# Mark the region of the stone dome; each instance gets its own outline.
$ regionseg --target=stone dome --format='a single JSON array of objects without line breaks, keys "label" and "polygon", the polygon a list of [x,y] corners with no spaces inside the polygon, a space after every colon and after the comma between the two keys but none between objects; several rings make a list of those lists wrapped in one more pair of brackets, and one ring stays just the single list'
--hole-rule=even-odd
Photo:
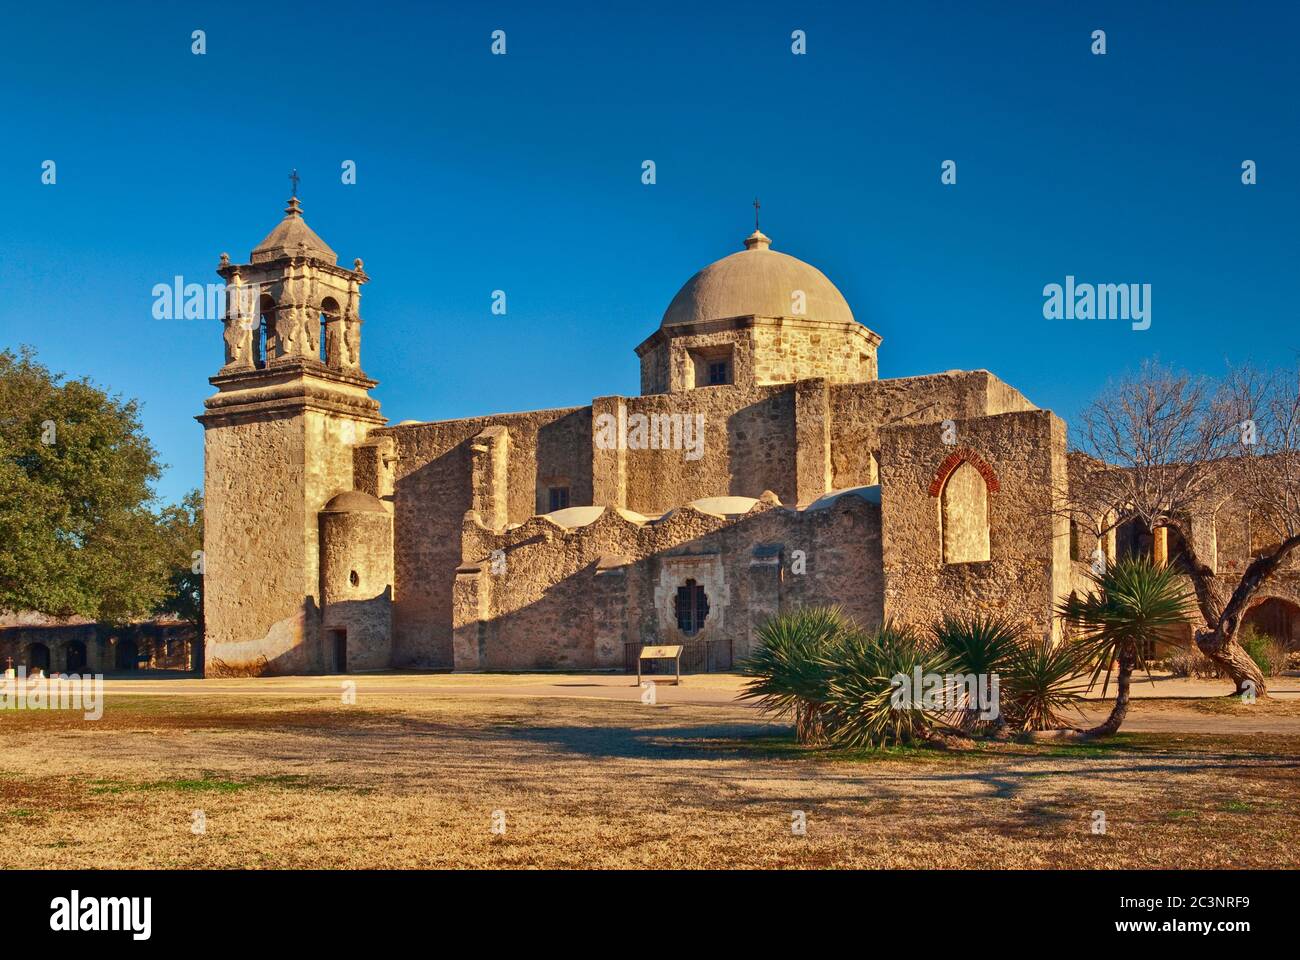
[{"label": "stone dome", "polygon": [[251,262],[256,264],[304,254],[323,260],[331,264],[337,264],[337,254],[304,222],[300,201],[292,196],[285,211],[285,217],[251,253]]},{"label": "stone dome", "polygon": [[322,512],[337,513],[363,513],[367,512],[386,513],[386,509],[380,500],[369,494],[359,491],[346,491],[333,497],[324,507]]},{"label": "stone dome", "polygon": [[745,249],[712,263],[691,277],[672,300],[663,317],[662,326],[703,322],[741,316],[793,317],[792,292],[799,289],[805,294],[806,318],[818,321],[851,324],[855,322],[847,301],[831,281],[817,268],[792,256],[770,249],[770,239],[756,230],[745,242]]}]

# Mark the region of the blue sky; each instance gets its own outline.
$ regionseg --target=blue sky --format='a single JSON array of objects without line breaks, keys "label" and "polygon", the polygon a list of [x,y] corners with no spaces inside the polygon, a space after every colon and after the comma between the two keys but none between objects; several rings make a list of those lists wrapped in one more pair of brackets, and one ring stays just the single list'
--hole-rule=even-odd
[{"label": "blue sky", "polygon": [[[281,217],[291,167],[300,170],[306,219],[348,265],[361,256],[373,281],[365,288],[362,358],[389,419],[431,419],[586,403],[594,396],[639,392],[635,345],[653,330],[677,288],[702,265],[741,248],[757,194],[773,247],[816,264],[840,287],[860,320],[882,335],[881,377],[986,367],[1067,418],[1111,377],[1148,355],[1214,375],[1230,360],[1292,366],[1296,360],[1300,133],[1297,5],[1182,2],[816,4],[754,2],[739,4],[398,4],[28,4],[9,10],[0,43],[0,85],[6,105],[0,155],[0,345],[32,344],[47,364],[144,401],[144,425],[169,467],[158,493],[169,500],[202,483],[202,430],[194,420],[223,356],[220,323],[151,318],[151,287],[176,275],[209,283],[222,250],[240,262]],[[1136,332],[1124,321],[1044,320],[1042,288],[1070,274],[1082,281],[1152,284],[1152,328]],[[492,30],[507,31],[507,56],[489,54]],[[492,290],[508,292],[507,316],[490,313]],[[1259,184],[1242,186],[1241,162],[1257,161]],[[41,185],[41,161],[57,161],[58,184]],[[1092,30],[1107,31],[1107,55],[1090,54]],[[944,159],[958,162],[956,186],[939,183]],[[207,31],[207,55],[190,53],[192,30]],[[807,31],[807,55],[791,54],[792,30]],[[357,184],[341,184],[342,161],[357,162]],[[656,161],[657,184],[640,183],[644,159]]]}]

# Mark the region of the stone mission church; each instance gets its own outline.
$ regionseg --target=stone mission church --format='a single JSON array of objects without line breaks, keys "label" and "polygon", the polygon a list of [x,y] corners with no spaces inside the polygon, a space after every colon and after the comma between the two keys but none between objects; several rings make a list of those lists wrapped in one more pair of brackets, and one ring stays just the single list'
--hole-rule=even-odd
[{"label": "stone mission church", "polygon": [[363,261],[347,268],[305,221],[296,197],[280,222],[241,265],[222,255],[219,271],[233,293],[225,322],[225,360],[199,419],[205,430],[206,665],[211,672],[299,673],[411,668],[460,670],[623,669],[645,643],[685,643],[687,669],[727,669],[750,651],[763,620],[781,608],[836,603],[869,627],[889,618],[923,626],[942,613],[987,610],[1013,615],[1038,637],[1055,631],[1051,605],[1077,580],[1067,522],[1051,509],[1065,486],[1066,432],[1062,421],[983,369],[887,380],[876,377],[880,335],[857,321],[842,294],[820,270],[777,249],[756,229],[737,251],[699,270],[671,299],[659,325],[635,349],[641,365],[640,396],[602,396],[580,407],[387,425],[361,362]]}]

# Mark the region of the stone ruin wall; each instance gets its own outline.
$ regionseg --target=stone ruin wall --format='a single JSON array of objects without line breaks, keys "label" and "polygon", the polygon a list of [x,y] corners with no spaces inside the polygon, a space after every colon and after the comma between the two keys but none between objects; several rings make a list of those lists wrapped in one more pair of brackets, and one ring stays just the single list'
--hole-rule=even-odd
[{"label": "stone ruin wall", "polygon": [[[745,657],[764,618],[786,606],[836,603],[868,627],[879,624],[883,610],[878,506],[848,495],[826,509],[799,511],[762,502],[742,518],[725,518],[685,506],[656,523],[638,523],[609,508],[587,526],[565,529],[546,517],[534,517],[518,527],[499,532],[487,529],[471,514],[464,526],[466,564],[455,579],[456,669],[622,669],[626,644],[726,640],[735,659]],[[711,606],[702,631],[686,638],[677,627],[672,606],[677,587],[690,578],[705,587]],[[794,550],[805,554],[796,572]]]},{"label": "stone ruin wall", "polygon": [[135,644],[138,665],[124,669],[187,671],[196,669],[191,659],[198,639],[196,625],[184,621],[154,620],[123,624],[89,622],[76,619],[65,621],[56,618],[30,615],[0,615],[0,669],[5,669],[11,658],[15,667],[26,666],[31,676],[33,644],[42,644],[48,649],[51,673],[68,674],[70,648],[79,643],[84,650],[85,662],[81,674],[112,673],[119,671],[120,645],[128,641]]},{"label": "stone ruin wall", "polygon": [[[1031,406],[1022,397],[983,371],[840,385],[818,380],[762,387],[725,386],[649,396],[599,398],[590,406],[372,429],[367,443],[353,451],[358,489],[391,499],[394,505],[394,666],[453,666],[453,588],[461,558],[463,516],[486,494],[476,488],[473,446],[499,442],[479,436],[504,426],[505,492],[504,523],[517,524],[548,510],[547,486],[568,485],[571,505],[616,505],[651,517],[709,495],[757,497],[769,490],[784,504],[806,505],[827,491],[876,482],[869,466],[871,451],[879,449],[879,423],[934,403],[938,405],[913,417],[979,415],[992,406]],[[599,449],[593,441],[595,419],[603,412],[618,416],[620,405],[625,414],[705,415],[704,457],[691,461],[680,451]],[[563,597],[573,580],[566,576],[556,580],[555,608],[580,607],[589,600],[578,592],[571,603]],[[378,480],[377,445],[392,443],[391,478]],[[878,576],[878,564],[860,569],[863,579]],[[556,663],[576,654],[554,651]],[[491,517],[479,516],[488,527],[496,526]]]},{"label": "stone ruin wall", "polygon": [[[1070,573],[1068,521],[1053,513],[1053,493],[1063,488],[1065,463],[1065,424],[1047,410],[957,420],[957,445],[944,444],[938,424],[900,425],[881,430],[881,469],[886,501],[882,533],[886,578],[885,616],[925,629],[945,613],[963,615],[980,613],[1006,615],[1026,626],[1028,637],[1059,636],[1059,625],[1051,613],[1055,600],[1069,591]],[[989,560],[944,564],[939,498],[930,492],[946,461],[958,451],[970,451],[989,468],[1000,489],[987,493]]]},{"label": "stone ruin wall", "polygon": [[[547,480],[563,477],[568,481],[574,503],[590,502],[591,490],[591,408],[570,408],[372,429],[369,440],[391,439],[395,459],[392,469],[394,563],[393,666],[452,667],[452,587],[460,558],[462,517],[473,506],[472,447],[475,436],[493,426],[505,426],[509,431],[506,517],[515,524],[538,513]],[[359,449],[353,461],[359,473],[374,473],[373,449]]]},{"label": "stone ruin wall", "polygon": [[[1213,511],[1207,510],[1189,517],[1191,531],[1190,540],[1200,559],[1215,572],[1229,595],[1261,548],[1277,536],[1252,516],[1249,505],[1239,497],[1227,497]],[[1282,600],[1300,609],[1300,553],[1293,553],[1289,559],[1271,575],[1248,604],[1247,613],[1271,599]],[[1068,590],[1083,595],[1094,589],[1090,577],[1094,552],[1099,542],[1089,530],[1078,530],[1072,549]],[[1114,562],[1121,553],[1117,531],[1111,528],[1102,539],[1100,544],[1108,562]],[[1174,639],[1181,644],[1191,643],[1194,630],[1204,627],[1197,610],[1191,625],[1172,632]],[[1169,561],[1177,564],[1176,545],[1171,541],[1169,545]],[[1190,577],[1185,577],[1184,586],[1190,592],[1192,588]],[[1083,455],[1071,453],[1066,458],[1071,462]],[[1296,631],[1300,634],[1300,610],[1298,610]],[[1071,482],[1078,482],[1072,470]]]},{"label": "stone ruin wall", "polygon": [[856,384],[835,384],[830,387],[831,423],[831,482],[833,490],[878,482],[881,428],[890,423],[923,423],[1035,409],[1022,395],[985,371],[954,371],[949,373],[874,381]]}]

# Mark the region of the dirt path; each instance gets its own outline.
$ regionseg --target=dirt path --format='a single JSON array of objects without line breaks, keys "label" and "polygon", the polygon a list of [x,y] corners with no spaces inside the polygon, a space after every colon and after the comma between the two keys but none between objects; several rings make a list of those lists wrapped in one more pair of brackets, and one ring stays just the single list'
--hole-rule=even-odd
[{"label": "dirt path", "polygon": [[[341,697],[347,683],[353,683],[358,704],[372,699],[401,698],[438,700],[493,697],[530,699],[551,698],[640,702],[644,692],[635,685],[635,678],[620,674],[447,674],[379,673],[346,675],[245,679],[110,679],[104,684],[110,701],[120,695],[228,697],[267,699],[314,697]],[[1228,683],[1161,677],[1134,683],[1133,704],[1123,729],[1135,732],[1180,732],[1217,735],[1300,734],[1300,676],[1274,678],[1270,701],[1251,706],[1227,702]],[[657,681],[654,692],[657,703],[711,707],[734,707],[753,710],[752,705],[736,699],[746,680],[735,674],[687,675],[681,686]],[[1078,723],[1091,726],[1104,718],[1109,709],[1096,690],[1092,694],[1098,705],[1088,707]]]},{"label": "dirt path", "polygon": [[[964,751],[900,750],[869,754],[805,750],[731,697],[724,678],[658,691],[665,696],[654,706],[629,698],[626,684],[568,687],[593,678],[391,677],[360,678],[356,704],[341,702],[338,678],[271,681],[170,681],[146,694],[148,681],[116,683],[102,719],[90,723],[65,711],[0,711],[0,867],[776,867],[919,867],[1298,866],[1300,857],[1300,721],[1286,735],[1127,734],[1103,744],[986,744]],[[491,831],[498,812],[506,832]],[[1100,811],[1107,830],[1093,832]],[[806,833],[791,830],[801,814]],[[1139,704],[1157,714],[1163,703]]]}]

